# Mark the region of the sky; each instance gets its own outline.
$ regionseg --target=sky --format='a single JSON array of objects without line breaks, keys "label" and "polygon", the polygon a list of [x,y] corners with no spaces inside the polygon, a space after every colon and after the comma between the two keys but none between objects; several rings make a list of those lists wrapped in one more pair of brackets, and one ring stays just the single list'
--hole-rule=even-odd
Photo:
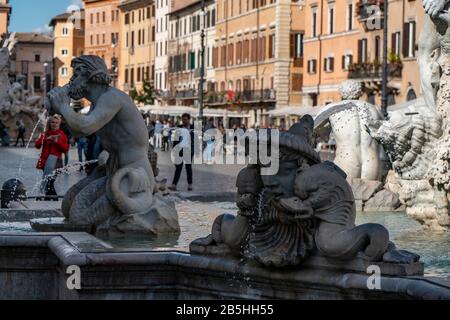
[{"label": "sky", "polygon": [[10,32],[41,32],[48,31],[48,24],[53,17],[66,11],[68,7],[74,4],[76,5],[80,5],[82,1],[80,0],[10,0],[10,4],[13,6],[10,27]]}]

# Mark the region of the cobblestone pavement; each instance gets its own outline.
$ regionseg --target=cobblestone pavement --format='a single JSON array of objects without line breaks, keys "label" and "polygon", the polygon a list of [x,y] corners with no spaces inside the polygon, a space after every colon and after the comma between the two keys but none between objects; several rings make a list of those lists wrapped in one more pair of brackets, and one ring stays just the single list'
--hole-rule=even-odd
[{"label": "cobblestone pavement", "polygon": [[[29,196],[37,195],[38,188],[42,177],[42,171],[35,169],[39,155],[39,151],[31,147],[27,150],[23,148],[7,147],[9,148],[0,147],[0,186],[7,180],[11,178],[19,178],[26,186]],[[241,165],[204,165],[193,165],[194,187],[194,191],[225,192],[235,191],[236,176],[242,167]],[[72,185],[84,177],[84,173],[78,171],[79,166],[72,167],[71,174],[60,174],[55,185],[59,195],[63,194]],[[169,152],[158,152],[159,158],[160,177],[167,178],[169,186],[172,182],[175,168],[171,162]],[[184,169],[178,187],[178,191],[187,191],[187,185],[186,173]],[[78,157],[76,148],[71,148],[69,155],[69,165],[77,162]]]},{"label": "cobblestone pavement", "polygon": [[[27,188],[29,196],[37,195],[37,191],[42,177],[42,172],[35,168],[40,151],[30,147],[27,151],[23,148],[7,147],[9,148],[0,147],[0,187],[7,179],[17,177],[23,181]],[[193,165],[194,188],[194,192],[236,192],[236,176],[243,167],[242,165],[218,165],[220,164],[209,165],[205,164],[199,165]],[[60,174],[57,180],[56,187],[59,195],[63,195],[68,188],[85,176],[83,172],[79,173],[79,166],[73,166],[70,174]],[[170,159],[170,153],[158,151],[159,158],[160,178],[167,178],[168,187],[172,182],[175,168]],[[178,187],[178,191],[187,191],[187,179],[184,167]],[[76,148],[72,148],[69,153],[70,165],[76,163],[78,159]],[[322,156],[325,160],[328,157]]]}]

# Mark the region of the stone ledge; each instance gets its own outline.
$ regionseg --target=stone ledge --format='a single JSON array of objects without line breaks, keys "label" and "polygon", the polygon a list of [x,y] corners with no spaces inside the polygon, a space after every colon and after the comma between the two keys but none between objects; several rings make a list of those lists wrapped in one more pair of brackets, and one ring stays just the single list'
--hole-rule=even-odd
[{"label": "stone ledge", "polygon": [[[174,251],[164,252],[114,252],[100,241],[92,236],[81,233],[66,233],[62,234],[0,235],[0,258],[4,260],[17,251],[24,250],[31,251],[36,250],[42,255],[43,249],[47,249],[48,256],[58,257],[59,265],[52,271],[58,282],[58,299],[88,299],[92,298],[103,299],[113,298],[130,299],[172,299],[176,298],[193,299],[205,298],[264,299],[450,299],[450,285],[444,281],[419,277],[394,276],[386,275],[381,276],[381,290],[369,290],[366,285],[370,275],[364,273],[362,266],[353,265],[353,270],[342,270],[329,268],[313,269],[312,267],[277,269],[267,269],[253,263],[246,263],[230,257],[215,257],[197,256]],[[73,264],[80,266],[82,274],[82,289],[75,292],[66,292],[64,267]],[[15,270],[14,276],[25,277],[32,270]],[[0,264],[0,278],[11,272],[11,266],[6,269]],[[20,298],[21,291],[27,288],[5,288],[5,290],[17,290],[13,296]],[[26,262],[27,256],[17,256]],[[325,264],[322,260],[314,262]],[[37,261],[36,257],[34,261],[35,268]],[[33,280],[40,282],[39,277]],[[85,244],[90,242],[91,248]]]}]

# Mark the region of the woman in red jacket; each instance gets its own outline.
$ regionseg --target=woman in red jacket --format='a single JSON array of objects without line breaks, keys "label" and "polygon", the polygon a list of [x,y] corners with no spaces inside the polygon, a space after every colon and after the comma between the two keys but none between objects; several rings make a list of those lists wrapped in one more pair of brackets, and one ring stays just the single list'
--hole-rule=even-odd
[{"label": "woman in red jacket", "polygon": [[42,150],[39,160],[37,164],[37,169],[43,170],[43,181],[42,190],[46,196],[57,196],[54,185],[57,176],[52,175],[53,171],[59,168],[62,168],[62,155],[68,152],[69,148],[68,140],[64,132],[60,129],[61,117],[56,115],[49,118],[46,132],[42,134],[35,143],[35,147]]}]

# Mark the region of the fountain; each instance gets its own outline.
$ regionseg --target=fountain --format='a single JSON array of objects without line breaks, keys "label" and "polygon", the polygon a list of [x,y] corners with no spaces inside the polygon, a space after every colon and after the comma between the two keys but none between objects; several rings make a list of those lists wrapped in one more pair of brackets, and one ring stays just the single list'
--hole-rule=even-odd
[{"label": "fountain", "polygon": [[[175,204],[171,198],[160,196],[149,157],[155,169],[155,155],[148,147],[147,131],[138,110],[127,95],[109,86],[109,76],[104,61],[94,56],[82,56],[73,60],[74,74],[70,86],[54,89],[48,94],[48,112],[61,114],[75,135],[98,134],[106,150],[100,158],[98,167],[92,174],[76,184],[66,193],[60,210],[49,218],[31,221],[34,227],[44,232],[33,232],[19,223],[0,233],[0,279],[7,278],[0,291],[0,299],[297,299],[450,299],[450,284],[444,279],[424,277],[424,265],[417,254],[396,247],[387,228],[377,223],[357,224],[355,195],[344,171],[335,163],[322,161],[311,145],[314,123],[311,117],[304,117],[287,132],[280,134],[278,142],[272,141],[279,151],[279,172],[264,176],[261,163],[247,165],[237,176],[237,204],[202,204],[183,201]],[[79,99],[83,97],[93,102],[93,107],[87,115],[76,114],[70,107],[70,98]],[[75,289],[68,286],[73,268],[80,270],[80,281]],[[117,245],[120,241],[137,241],[136,236],[145,239],[141,247],[128,243]],[[26,221],[6,211],[7,220]],[[226,210],[234,211],[236,206],[237,214],[219,214]],[[378,170],[361,170],[378,175]],[[377,166],[377,158],[371,158]]]},{"label": "fountain", "polygon": [[14,139],[17,135],[17,122],[20,121],[24,124],[26,131],[30,133],[30,139],[32,140],[44,130],[44,126],[40,126],[37,130],[33,129],[35,125],[40,119],[41,109],[39,104],[41,97],[34,94],[33,90],[29,90],[25,89],[26,85],[26,78],[23,76],[18,76],[15,82],[11,84],[9,79],[10,59],[10,51],[6,48],[0,48],[0,119],[5,126],[9,129],[9,136]]}]

